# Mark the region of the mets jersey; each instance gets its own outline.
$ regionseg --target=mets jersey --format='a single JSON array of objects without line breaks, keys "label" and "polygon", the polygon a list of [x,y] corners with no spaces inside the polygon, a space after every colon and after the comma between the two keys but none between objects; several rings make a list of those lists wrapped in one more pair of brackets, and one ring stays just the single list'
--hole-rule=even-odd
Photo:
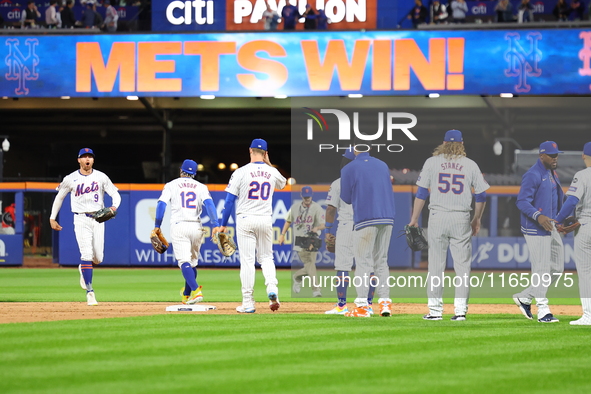
[{"label": "mets jersey", "polygon": [[419,176],[416,184],[421,187],[430,189],[430,197],[429,210],[445,211],[468,212],[471,210],[472,197],[472,187],[476,195],[484,192],[490,187],[484,178],[477,164],[469,158],[463,156],[458,158],[448,160],[442,155],[438,155],[427,159]]},{"label": "mets jersey", "polygon": [[336,208],[338,213],[338,218],[339,222],[349,222],[353,221],[353,210],[352,205],[346,203],[340,198],[341,182],[340,177],[331,184],[326,200],[328,205],[330,205]]},{"label": "mets jersey", "polygon": [[245,165],[236,170],[232,175],[228,185],[225,190],[229,193],[238,196],[236,206],[236,215],[242,214],[268,216],[272,216],[272,198],[275,189],[283,189],[286,184],[286,180],[279,172],[276,168],[270,166],[263,162],[254,162]]},{"label": "mets jersey", "polygon": [[575,209],[575,215],[581,223],[591,222],[591,167],[589,167],[576,173],[566,194],[568,196],[572,195],[579,199]]},{"label": "mets jersey", "polygon": [[104,207],[104,191],[113,198],[113,206],[118,207],[121,201],[121,198],[117,189],[106,174],[93,168],[91,175],[83,175],[77,170],[66,176],[57,188],[58,194],[56,200],[63,200],[66,194],[70,192],[71,198],[71,210],[75,213],[89,213],[98,211]]},{"label": "mets jersey", "polygon": [[171,212],[171,217],[170,222],[175,223],[183,221],[196,222],[200,222],[200,218],[204,201],[211,198],[208,188],[203,184],[191,178],[185,177],[180,177],[170,182],[165,185],[159,200],[167,204],[170,202]]}]

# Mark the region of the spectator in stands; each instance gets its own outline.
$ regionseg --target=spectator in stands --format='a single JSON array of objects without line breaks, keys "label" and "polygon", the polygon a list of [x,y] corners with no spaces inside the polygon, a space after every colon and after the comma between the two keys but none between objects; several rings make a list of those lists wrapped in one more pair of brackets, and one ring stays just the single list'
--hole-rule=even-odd
[{"label": "spectator in stands", "polygon": [[534,7],[533,6],[530,2],[530,0],[521,0],[521,2],[518,9],[518,23],[531,22],[533,22],[533,11]]},{"label": "spectator in stands", "polygon": [[415,0],[415,6],[412,8],[407,16],[407,19],[411,19],[413,24],[414,28],[418,28],[418,25],[425,24],[427,18],[428,12],[426,8],[422,3],[422,0]]},{"label": "spectator in stands", "polygon": [[325,13],[324,9],[318,9],[317,22],[317,30],[327,30],[328,26],[328,22],[329,20]]},{"label": "spectator in stands", "polygon": [[36,26],[37,19],[41,18],[41,15],[37,8],[34,1],[30,0],[28,3],[27,7],[23,10],[21,18],[22,27],[25,28],[29,27],[32,28]]},{"label": "spectator in stands", "polygon": [[266,6],[266,10],[263,14],[264,25],[264,29],[268,31],[273,31],[277,30],[277,26],[280,18],[276,10],[272,10],[267,2]]},{"label": "spectator in stands", "polygon": [[304,25],[304,29],[307,30],[316,30],[317,26],[317,22],[316,17],[317,17],[317,13],[314,8],[309,3],[307,4],[306,5],[306,10],[303,15],[305,18]]},{"label": "spectator in stands", "polygon": [[497,22],[499,23],[514,22],[513,15],[513,7],[509,0],[500,0],[495,7],[496,19]]},{"label": "spectator in stands", "polygon": [[105,18],[104,23],[107,31],[112,33],[117,31],[117,23],[119,16],[115,7],[111,4],[111,0],[104,0],[104,5],[108,6],[105,12]]},{"label": "spectator in stands", "polygon": [[74,4],[73,0],[67,0],[66,5],[60,13],[61,15],[62,27],[65,28],[74,28],[76,23],[76,19],[72,8],[73,8]]},{"label": "spectator in stands", "polygon": [[283,19],[284,25],[284,30],[295,30],[297,21],[302,15],[299,12],[296,6],[295,6],[290,3],[285,5],[282,11],[281,15]]},{"label": "spectator in stands", "polygon": [[445,5],[441,4],[439,0],[433,0],[430,8],[431,22],[433,24],[443,24],[447,23],[448,13]]},{"label": "spectator in stands", "polygon": [[570,14],[569,19],[574,21],[578,21],[583,20],[583,18],[585,11],[585,7],[583,2],[579,0],[572,0],[572,1],[570,5]]},{"label": "spectator in stands", "polygon": [[454,0],[451,2],[452,14],[452,19],[454,23],[465,23],[466,15],[468,11],[468,7],[465,0]]},{"label": "spectator in stands", "polygon": [[103,17],[96,11],[96,7],[97,7],[96,3],[92,3],[92,9],[94,13],[94,26],[99,28],[102,29],[103,29],[105,25],[103,19]]},{"label": "spectator in stands", "polygon": [[50,0],[50,4],[48,8],[46,9],[45,14],[45,19],[47,28],[57,28],[58,20],[56,16],[57,12],[57,0]]},{"label": "spectator in stands", "polygon": [[556,5],[553,11],[553,15],[557,18],[558,21],[566,21],[568,16],[570,12],[570,9],[568,5],[565,0],[558,0]]}]

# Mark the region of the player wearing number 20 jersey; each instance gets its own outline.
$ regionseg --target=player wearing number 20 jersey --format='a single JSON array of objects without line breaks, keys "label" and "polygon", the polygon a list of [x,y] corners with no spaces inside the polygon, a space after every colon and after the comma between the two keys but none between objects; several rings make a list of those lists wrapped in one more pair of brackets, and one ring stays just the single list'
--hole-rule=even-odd
[{"label": "player wearing number 20 jersey", "polygon": [[[429,314],[423,317],[427,320],[441,320],[443,309],[443,287],[436,283],[443,283],[441,277],[444,273],[448,247],[451,251],[456,276],[469,278],[472,258],[471,237],[479,232],[481,218],[486,202],[486,191],[489,187],[476,163],[467,157],[464,149],[462,133],[458,130],[449,130],[445,135],[443,143],[436,148],[432,158],[427,159],[416,183],[419,187],[414,204],[410,225],[418,227],[418,219],[427,197],[430,197],[428,228],[428,269],[431,280],[427,286]],[[452,320],[465,320],[469,290],[469,282],[465,281],[455,288],[455,314]],[[474,218],[470,221],[471,204],[473,196],[472,189],[474,189],[475,207]]]},{"label": "player wearing number 20 jersey", "polygon": [[272,214],[272,198],[275,189],[284,189],[287,180],[269,162],[266,140],[254,139],[251,144],[249,151],[251,162],[236,170],[233,174],[226,189],[227,193],[221,226],[223,232],[236,202],[236,230],[238,247],[240,255],[240,274],[243,300],[241,305],[236,308],[237,312],[246,313],[255,313],[254,287],[255,279],[255,256],[260,264],[265,280],[271,310],[275,311],[279,308],[277,280],[272,248],[273,241]]}]

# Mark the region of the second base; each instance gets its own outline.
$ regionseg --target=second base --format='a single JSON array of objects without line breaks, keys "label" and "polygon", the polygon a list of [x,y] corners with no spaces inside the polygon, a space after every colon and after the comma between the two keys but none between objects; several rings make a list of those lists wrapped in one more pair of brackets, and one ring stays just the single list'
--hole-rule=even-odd
[{"label": "second base", "polygon": [[166,306],[166,311],[172,311],[201,312],[218,309],[214,306],[210,305],[197,304],[193,305],[187,305],[181,304],[183,305],[175,305],[167,307]]}]

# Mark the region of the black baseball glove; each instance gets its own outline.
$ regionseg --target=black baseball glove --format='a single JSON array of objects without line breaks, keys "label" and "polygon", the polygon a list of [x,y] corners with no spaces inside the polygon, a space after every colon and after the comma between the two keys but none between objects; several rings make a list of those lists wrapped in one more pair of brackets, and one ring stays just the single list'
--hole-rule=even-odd
[{"label": "black baseball glove", "polygon": [[296,236],[295,245],[300,247],[304,250],[312,252],[318,251],[322,244],[322,242],[317,233],[313,232],[308,232],[306,236]]},{"label": "black baseball glove", "polygon": [[92,217],[93,217],[97,222],[102,223],[113,218],[117,215],[117,210],[113,209],[110,207],[106,207],[94,213]]},{"label": "black baseball glove", "polygon": [[406,225],[404,230],[408,246],[414,251],[424,250],[428,248],[428,243],[424,236],[421,228],[412,226]]}]

